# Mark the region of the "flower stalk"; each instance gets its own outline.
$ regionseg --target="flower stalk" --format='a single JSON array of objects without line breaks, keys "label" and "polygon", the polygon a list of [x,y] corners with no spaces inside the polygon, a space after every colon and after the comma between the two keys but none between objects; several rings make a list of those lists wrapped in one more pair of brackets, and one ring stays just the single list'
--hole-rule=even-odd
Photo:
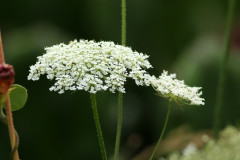
[{"label": "flower stalk", "polygon": [[223,55],[220,66],[219,67],[219,75],[217,91],[215,108],[214,115],[214,121],[213,125],[214,137],[216,139],[218,139],[218,134],[220,129],[221,121],[221,112],[223,104],[223,99],[224,87],[226,76],[226,72],[227,62],[229,54],[230,46],[230,42],[232,27],[233,19],[234,15],[234,11],[236,2],[236,0],[229,0],[228,11],[227,16],[227,20],[226,31],[224,41]]},{"label": "flower stalk", "polygon": [[96,127],[98,138],[99,143],[101,151],[102,157],[103,160],[107,160],[107,156],[105,147],[104,143],[103,136],[100,123],[98,113],[97,107],[96,96],[95,94],[90,94],[91,99],[92,103],[93,114]]},{"label": "flower stalk", "polygon": [[156,145],[152,154],[150,158],[150,160],[153,160],[155,156],[156,152],[158,149],[161,141],[164,135],[165,131],[167,127],[168,122],[171,110],[171,108],[172,100],[169,100],[169,103],[167,115],[165,120],[164,127],[162,131],[159,139]]},{"label": "flower stalk", "polygon": [[[121,137],[122,121],[122,105],[123,97],[123,93],[119,92],[118,95],[118,117],[117,128],[116,139],[114,155],[114,160],[118,160],[119,155],[120,141]],[[121,41],[123,46],[127,45],[126,44],[126,0],[122,0],[121,5],[122,5],[121,8],[122,21],[121,34]]]},{"label": "flower stalk", "polygon": [[121,136],[122,122],[122,103],[123,95],[120,91],[119,93],[118,98],[118,118],[117,127],[116,140],[115,147],[114,156],[114,160],[118,160],[119,153],[120,143]]},{"label": "flower stalk", "polygon": [[122,25],[121,30],[122,28],[121,35],[122,35],[121,38],[122,40],[121,41],[123,46],[126,45],[126,0],[122,0],[121,6],[122,5],[121,7],[122,11],[121,9],[122,21]]}]

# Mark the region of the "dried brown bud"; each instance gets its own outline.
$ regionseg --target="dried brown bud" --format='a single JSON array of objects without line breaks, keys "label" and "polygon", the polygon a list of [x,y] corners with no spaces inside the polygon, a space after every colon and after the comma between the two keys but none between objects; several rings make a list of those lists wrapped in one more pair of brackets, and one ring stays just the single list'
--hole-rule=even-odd
[{"label": "dried brown bud", "polygon": [[0,64],[0,95],[5,94],[14,82],[14,78],[15,74],[14,71],[13,66],[6,64],[2,63],[4,64]]}]

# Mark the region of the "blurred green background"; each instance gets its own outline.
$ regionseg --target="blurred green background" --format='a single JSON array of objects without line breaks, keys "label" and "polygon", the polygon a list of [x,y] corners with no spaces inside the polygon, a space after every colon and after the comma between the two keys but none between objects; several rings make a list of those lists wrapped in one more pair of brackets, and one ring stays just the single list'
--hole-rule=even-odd
[{"label": "blurred green background", "polygon": [[[43,76],[39,82],[27,81],[29,66],[36,62],[36,57],[44,54],[44,47],[49,46],[63,42],[67,43],[74,39],[80,39],[112,41],[121,44],[121,15],[120,0],[71,0],[67,1],[57,0],[48,0],[36,1],[26,0],[20,1],[14,0],[10,1],[2,0],[0,4],[0,21],[4,50],[7,63],[14,65],[16,73],[16,82],[28,88],[29,98],[25,108],[14,113],[14,122],[20,137],[20,146],[19,150],[21,159],[26,160],[95,160],[101,158],[92,113],[89,94],[83,91],[75,92],[68,92],[61,95],[49,91],[50,86],[54,83],[49,81]],[[177,79],[184,79],[189,86],[203,86],[203,96],[206,100],[206,106],[184,106],[182,111],[176,104],[171,114],[168,131],[181,125],[188,123],[195,131],[212,128],[213,114],[218,76],[218,67],[222,52],[226,18],[227,0],[171,0],[127,0],[127,45],[138,51],[150,55],[149,61],[155,67],[148,72],[157,76],[164,69],[177,74]],[[121,147],[121,153],[126,155],[130,158],[137,154],[157,140],[162,128],[167,110],[167,100],[156,96],[152,88],[138,87],[130,79],[126,85],[126,93],[124,97],[124,111]],[[228,124],[240,125],[240,119],[240,3],[238,3],[233,28],[233,35],[231,41],[231,51],[229,59],[226,83],[226,89],[224,93],[224,106],[221,117],[223,123],[222,127]],[[99,112],[108,155],[110,157],[114,149],[117,115],[117,94],[99,93],[97,95]],[[0,123],[0,160],[9,160],[10,147],[7,127]]]}]

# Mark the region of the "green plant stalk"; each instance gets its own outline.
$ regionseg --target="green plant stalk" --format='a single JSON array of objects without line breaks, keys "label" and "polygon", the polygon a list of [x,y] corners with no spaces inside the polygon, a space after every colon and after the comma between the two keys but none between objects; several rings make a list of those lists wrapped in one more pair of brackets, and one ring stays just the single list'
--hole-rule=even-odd
[{"label": "green plant stalk", "polygon": [[122,8],[121,12],[122,18],[122,25],[121,30],[122,28],[121,35],[121,39],[122,45],[126,45],[126,0],[122,0],[122,5],[121,10]]},{"label": "green plant stalk", "polygon": [[98,138],[99,143],[102,156],[102,158],[103,160],[107,160],[107,156],[105,147],[104,143],[103,136],[100,123],[98,113],[97,107],[96,96],[95,94],[90,94],[91,99],[92,103],[93,114],[96,127]]},{"label": "green plant stalk", "polygon": [[214,121],[213,126],[214,134],[214,138],[217,139],[220,128],[221,123],[220,118],[222,108],[223,104],[223,99],[224,87],[226,76],[226,72],[227,62],[229,54],[230,46],[230,41],[232,26],[234,14],[234,11],[236,0],[229,0],[229,4],[228,8],[227,19],[226,31],[224,40],[224,44],[223,55],[219,69],[219,75],[218,86],[217,91],[215,108],[214,113]]},{"label": "green plant stalk", "polygon": [[[118,118],[117,127],[116,140],[114,154],[114,160],[118,160],[119,155],[120,141],[121,137],[122,121],[122,105],[123,97],[123,93],[119,92],[118,95]],[[121,9],[122,20],[121,33],[121,41],[122,45],[126,45],[126,0],[122,0]]]},{"label": "green plant stalk", "polygon": [[168,122],[171,110],[171,106],[172,102],[170,99],[169,103],[167,115],[165,120],[164,127],[162,131],[159,139],[156,145],[152,154],[150,158],[150,160],[153,160],[154,157],[158,148],[159,148],[160,143],[164,135],[165,131],[167,127]]},{"label": "green plant stalk", "polygon": [[120,139],[121,135],[122,121],[122,101],[123,95],[120,91],[119,93],[118,98],[118,120],[117,127],[116,140],[115,147],[114,156],[114,160],[117,160],[119,155]]}]

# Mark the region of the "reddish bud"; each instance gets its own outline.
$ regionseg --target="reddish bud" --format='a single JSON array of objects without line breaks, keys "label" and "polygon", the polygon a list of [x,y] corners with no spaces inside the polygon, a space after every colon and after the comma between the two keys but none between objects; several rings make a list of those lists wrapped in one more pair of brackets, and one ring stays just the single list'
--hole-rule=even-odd
[{"label": "reddish bud", "polygon": [[2,63],[4,64],[0,64],[0,95],[5,94],[14,82],[14,77],[15,75],[13,67],[10,65],[6,64]]}]

